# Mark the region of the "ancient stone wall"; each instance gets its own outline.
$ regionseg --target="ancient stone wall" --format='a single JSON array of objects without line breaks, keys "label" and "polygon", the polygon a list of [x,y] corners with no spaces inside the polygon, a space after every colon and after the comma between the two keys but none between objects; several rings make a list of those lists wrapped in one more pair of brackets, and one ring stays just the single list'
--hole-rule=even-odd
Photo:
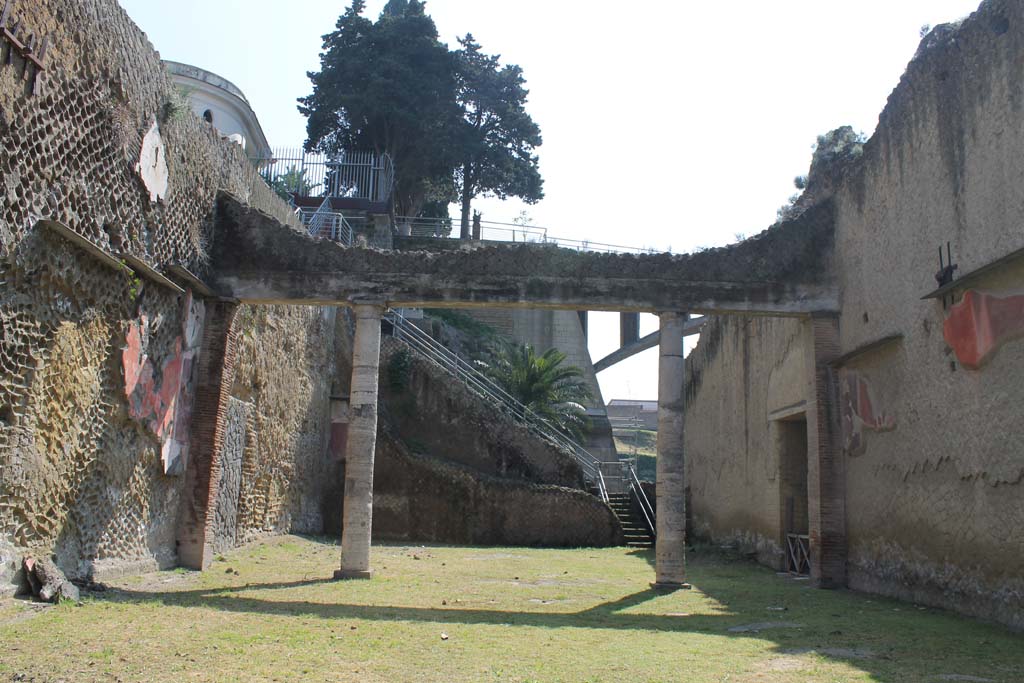
[{"label": "ancient stone wall", "polygon": [[233,507],[236,523],[224,531],[235,534],[234,541],[243,542],[267,532],[320,533],[323,529],[321,502],[328,475],[329,400],[335,365],[335,308],[244,307],[236,323],[242,341],[236,360],[232,397],[231,432],[239,435],[239,443],[230,452],[226,447],[221,458],[231,484],[222,479],[221,488],[226,509]]},{"label": "ancient stone wall", "polygon": [[[581,469],[571,454],[533,435],[525,428],[473,393],[468,388],[397,340],[387,337],[382,345],[380,386],[382,405],[389,415],[396,435],[416,450],[469,467],[484,474],[533,482],[580,488],[583,484]],[[396,367],[396,359],[409,358],[405,371]]]},{"label": "ancient stone wall", "polygon": [[[1024,172],[1024,6],[1017,2],[989,1],[960,25],[936,27],[926,38],[880,118],[878,130],[865,147],[861,167],[848,176],[837,197],[837,250],[843,305],[841,340],[843,353],[854,352],[884,338],[893,341],[857,355],[839,368],[846,462],[850,585],[960,610],[1024,627],[1024,579],[1020,571],[1024,542],[1024,423],[1021,419],[1024,314],[1012,310],[1014,299],[1024,292],[1024,265],[1019,260],[994,267],[987,276],[968,281],[948,298],[920,299],[936,287],[937,251],[949,241],[958,279],[1024,246],[1024,205],[1019,201]],[[991,297],[985,311],[968,319],[960,335],[954,332],[956,314],[970,296]],[[991,340],[992,352],[977,365],[970,352],[980,338]]]},{"label": "ancient stone wall", "polygon": [[[204,315],[200,297],[147,274],[176,264],[204,277],[216,194],[223,190],[293,226],[289,208],[270,191],[237,145],[221,140],[214,129],[193,115],[143,34],[113,0],[14,0],[11,10],[26,34],[49,38],[36,94],[17,54],[0,70],[0,270],[0,580],[10,577],[10,559],[25,550],[56,554],[61,567],[74,576],[174,565],[177,520],[185,492],[183,470],[188,457],[192,393]],[[218,496],[230,498],[236,486],[251,504],[238,512],[241,539],[258,529],[315,528],[318,517],[292,489],[292,482],[317,480],[311,456],[322,427],[323,357],[312,337],[321,332],[320,311],[242,312],[237,331],[242,335],[238,402],[231,405],[228,476],[219,484]],[[254,443],[266,459],[240,470],[236,452],[245,431],[243,451]],[[222,539],[230,539],[231,508],[218,508]],[[288,356],[275,374],[259,369],[259,362],[277,363]],[[300,340],[291,352],[283,338]],[[284,391],[297,391],[288,406]]]},{"label": "ancient stone wall", "polygon": [[576,489],[535,484],[487,475],[434,458],[414,454],[385,427],[378,434],[375,474],[373,535],[375,539],[489,545],[517,545],[557,547],[606,546],[622,544],[622,527],[609,507],[589,493]]},{"label": "ancient stone wall", "polygon": [[685,444],[689,510],[695,535],[708,541],[736,544],[742,551],[755,554],[759,560],[779,569],[783,567],[782,513],[779,484],[783,453],[779,443],[777,417],[781,414],[800,416],[806,379],[802,367],[801,320],[753,317],[710,318],[694,350],[687,359]]},{"label": "ancient stone wall", "polygon": [[[989,1],[963,23],[936,27],[923,41],[858,160],[833,170],[836,213],[835,269],[841,293],[840,356],[830,372],[838,401],[828,411],[840,426],[849,586],[950,608],[1024,627],[1024,582],[1019,571],[1024,544],[1024,462],[1024,429],[1020,407],[1024,401],[1024,262],[1009,256],[1024,246],[1024,205],[1019,200],[1024,172],[1024,9],[1020,3]],[[786,359],[805,355],[799,322],[761,322],[732,317],[707,328],[690,363],[687,420],[688,465],[696,526],[717,538],[733,535],[759,547],[779,542],[785,469],[772,459],[785,442],[772,432],[799,415],[799,402],[809,400],[804,364]],[[962,284],[944,297],[923,299],[936,285],[940,246],[945,257],[947,241]],[[761,558],[771,563],[776,550],[760,548]],[[984,266],[991,266],[982,276],[963,277]]]}]

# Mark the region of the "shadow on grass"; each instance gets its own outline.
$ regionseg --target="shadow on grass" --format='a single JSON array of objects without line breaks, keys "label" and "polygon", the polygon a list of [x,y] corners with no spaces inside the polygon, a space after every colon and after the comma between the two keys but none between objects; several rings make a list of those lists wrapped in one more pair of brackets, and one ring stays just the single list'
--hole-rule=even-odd
[{"label": "shadow on grass", "polygon": [[[772,642],[775,656],[784,657],[815,653],[828,661],[841,662],[873,676],[872,680],[931,681],[942,676],[974,676],[969,680],[1024,681],[1024,666],[1017,660],[1021,639],[1001,628],[948,614],[912,611],[913,606],[845,591],[817,591],[791,581],[782,580],[744,560],[701,548],[690,563],[694,584],[701,593],[721,605],[719,614],[653,614],[628,611],[663,594],[648,588],[576,612],[554,612],[468,608],[452,605],[441,607],[399,606],[273,599],[272,591],[317,587],[334,581],[326,578],[177,591],[115,590],[96,595],[95,599],[114,602],[160,603],[176,607],[196,607],[256,615],[313,617],[328,620],[400,621],[473,625],[515,625],[551,629],[567,628],[704,634],[730,638],[755,638]],[[650,550],[636,550],[629,553],[653,564],[655,554]],[[748,626],[746,631],[729,631],[736,626]],[[333,595],[320,593],[319,599],[332,599]],[[787,610],[778,614],[767,609]]]},{"label": "shadow on grass", "polygon": [[288,582],[276,582],[183,591],[141,591],[118,589],[95,595],[94,599],[116,602],[158,602],[169,606],[210,608],[231,612],[283,616],[311,616],[327,619],[353,619],[496,625],[512,624],[548,628],[568,627],[635,630],[720,632],[724,627],[722,616],[702,615],[685,615],[676,616],[621,613],[664,593],[651,589],[643,590],[581,611],[565,613],[468,609],[452,606],[441,608],[368,605],[287,600],[283,601],[243,595],[241,593],[309,587],[334,582],[331,578]]}]

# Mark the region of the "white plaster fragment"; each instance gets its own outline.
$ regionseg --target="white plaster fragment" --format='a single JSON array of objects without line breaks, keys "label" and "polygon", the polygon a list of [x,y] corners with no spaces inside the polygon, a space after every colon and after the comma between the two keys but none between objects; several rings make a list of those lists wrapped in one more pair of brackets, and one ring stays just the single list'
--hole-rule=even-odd
[{"label": "white plaster fragment", "polygon": [[166,162],[166,152],[155,119],[142,141],[139,161],[135,168],[149,192],[151,203],[166,199],[168,187],[168,168]]}]

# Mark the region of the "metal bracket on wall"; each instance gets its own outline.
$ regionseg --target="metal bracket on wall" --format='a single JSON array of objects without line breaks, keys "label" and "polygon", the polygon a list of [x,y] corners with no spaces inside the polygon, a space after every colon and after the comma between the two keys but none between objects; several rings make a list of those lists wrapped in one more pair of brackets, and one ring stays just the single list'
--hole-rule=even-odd
[{"label": "metal bracket on wall", "polygon": [[[946,259],[944,263],[943,258],[943,251],[941,245],[939,248],[940,268],[934,276],[940,288],[944,287],[952,282],[954,278],[954,271],[958,269],[958,264],[952,263],[950,242],[947,240],[946,249]],[[943,308],[946,309],[947,305],[946,295],[942,295],[942,300]]]},{"label": "metal bracket on wall", "polygon": [[49,44],[49,36],[44,36],[40,38],[34,34],[28,34],[26,38],[19,38],[18,34],[23,33],[25,28],[22,24],[22,19],[11,17],[11,0],[6,0],[3,9],[0,13],[0,36],[8,45],[7,51],[3,61],[4,65],[10,65],[13,60],[13,54],[17,53],[24,61],[20,76],[21,80],[29,79],[31,95],[37,95],[41,92],[43,77],[45,71],[44,60]]}]

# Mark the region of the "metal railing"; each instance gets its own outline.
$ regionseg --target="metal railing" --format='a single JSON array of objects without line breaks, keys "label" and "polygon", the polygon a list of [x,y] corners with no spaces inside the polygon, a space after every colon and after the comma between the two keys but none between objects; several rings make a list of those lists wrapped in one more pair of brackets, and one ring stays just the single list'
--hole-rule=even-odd
[{"label": "metal railing", "polygon": [[[481,221],[480,240],[484,241],[541,244],[583,251],[590,251],[606,253],[629,253],[644,254],[667,253],[672,252],[651,247],[643,248],[611,244],[587,240],[578,240],[553,236],[543,227],[491,221]],[[412,237],[444,239],[458,239],[460,227],[458,221],[448,218],[417,218],[405,216],[399,216],[394,219],[399,227],[407,227]]]},{"label": "metal railing", "polygon": [[394,182],[394,169],[389,155],[365,151],[346,150],[330,156],[320,153],[307,153],[301,148],[279,148],[272,151],[272,158],[263,158],[255,160],[261,174],[271,186],[279,186],[282,190],[306,197],[329,197],[359,199],[375,202],[385,202],[390,199]]},{"label": "metal railing", "polygon": [[644,491],[635,469],[632,465],[627,465],[624,469],[628,470],[627,475],[628,487],[642,512],[647,526],[651,533],[651,537],[656,537],[656,516],[655,511]]},{"label": "metal railing", "polygon": [[599,460],[580,445],[557,430],[548,422],[508,393],[474,365],[445,347],[424,331],[409,321],[398,311],[391,309],[385,315],[385,319],[392,325],[395,337],[463,383],[483,398],[493,403],[518,422],[545,439],[570,452],[581,467],[587,484],[596,487],[602,500],[607,503],[609,499]]},{"label": "metal railing", "polygon": [[331,209],[330,198],[325,198],[318,208],[314,209],[303,207],[296,208],[295,212],[300,221],[305,225],[310,236],[325,238],[351,247],[353,240],[353,228],[344,215]]}]

